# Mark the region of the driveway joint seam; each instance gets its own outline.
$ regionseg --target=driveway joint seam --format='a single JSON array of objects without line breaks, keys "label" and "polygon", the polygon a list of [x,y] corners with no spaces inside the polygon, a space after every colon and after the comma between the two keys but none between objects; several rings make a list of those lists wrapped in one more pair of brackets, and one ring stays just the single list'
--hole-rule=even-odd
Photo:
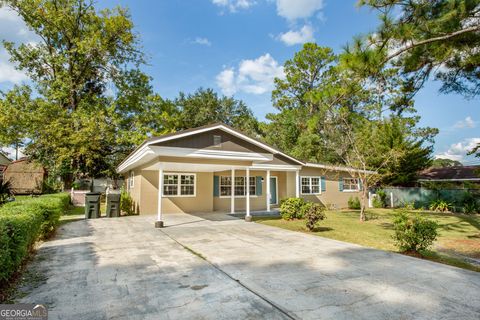
[{"label": "driveway joint seam", "polygon": [[235,278],[225,271],[219,266],[214,263],[210,262],[207,258],[200,253],[197,252],[191,248],[183,244],[173,237],[167,233],[162,230],[159,230],[164,234],[178,244],[183,248],[188,251],[192,254],[197,256],[208,263],[214,268],[226,276],[230,279],[234,281],[247,290],[267,303],[290,319],[294,320],[298,320],[300,319],[291,314],[286,310],[269,299],[261,294],[257,292],[245,284],[240,280]]}]

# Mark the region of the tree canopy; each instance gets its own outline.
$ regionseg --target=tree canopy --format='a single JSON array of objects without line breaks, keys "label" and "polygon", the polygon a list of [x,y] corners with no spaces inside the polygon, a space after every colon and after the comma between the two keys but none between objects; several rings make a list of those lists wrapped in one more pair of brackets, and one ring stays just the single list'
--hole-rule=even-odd
[{"label": "tree canopy", "polygon": [[259,132],[259,125],[257,120],[250,109],[243,101],[234,99],[233,97],[220,96],[211,89],[206,89],[200,88],[192,94],[187,94],[180,92],[178,96],[173,102],[177,110],[175,126],[177,130],[192,128],[197,127],[216,122],[221,122],[236,128],[250,135],[257,136]]},{"label": "tree canopy", "polygon": [[460,162],[455,160],[448,159],[439,158],[432,160],[431,167],[434,168],[442,168],[458,166],[462,166],[464,165]]},{"label": "tree canopy", "polygon": [[400,67],[403,73],[417,90],[421,88],[426,80],[432,75],[443,83],[441,91],[446,93],[455,92],[471,98],[480,94],[480,53],[478,49],[480,42],[480,0],[360,0],[358,5],[370,7],[379,13],[380,25],[376,31],[368,36],[369,45],[365,47],[367,51],[375,52],[381,56],[380,68],[385,64],[390,63]]}]

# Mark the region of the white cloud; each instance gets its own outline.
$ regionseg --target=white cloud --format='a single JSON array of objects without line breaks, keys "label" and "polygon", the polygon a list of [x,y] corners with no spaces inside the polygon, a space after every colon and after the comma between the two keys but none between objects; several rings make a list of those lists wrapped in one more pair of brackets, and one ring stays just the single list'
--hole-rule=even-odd
[{"label": "white cloud", "polygon": [[233,68],[228,68],[226,69],[225,69],[217,75],[216,80],[217,84],[225,95],[233,95],[237,90],[235,82],[235,72]]},{"label": "white cloud", "polygon": [[207,38],[197,37],[191,42],[194,44],[202,45],[207,46],[211,46],[212,44],[210,40]]},{"label": "white cloud", "polygon": [[314,37],[314,31],[312,27],[308,25],[304,25],[300,30],[295,31],[291,30],[285,33],[280,34],[277,39],[279,39],[288,46],[292,46],[298,44],[302,44],[308,42],[312,42],[315,40]]},{"label": "white cloud", "polygon": [[237,92],[242,92],[259,95],[272,90],[274,85],[274,78],[284,78],[283,66],[279,65],[277,61],[268,53],[252,60],[242,60],[239,65],[236,71],[235,68],[226,68],[216,76],[216,80],[217,84],[221,89],[224,94],[229,95],[235,94]]},{"label": "white cloud", "polygon": [[[0,61],[0,83],[7,82],[9,82],[15,84],[19,84],[23,81],[29,80],[25,73],[21,71],[15,69],[14,65],[6,60],[6,62],[2,61]],[[0,54],[1,57],[3,55],[1,54]]]},{"label": "white cloud", "polygon": [[310,17],[323,8],[323,0],[276,0],[277,14],[289,20],[293,20]]},{"label": "white cloud", "polygon": [[480,143],[480,137],[478,138],[468,138],[461,141],[457,143],[452,144],[447,151],[439,154],[435,155],[436,158],[441,158],[454,160],[461,161],[466,157],[468,152],[469,152]]},{"label": "white cloud", "polygon": [[476,123],[472,118],[471,116],[467,116],[464,120],[459,121],[455,123],[454,128],[462,129],[465,128],[474,128],[476,127]]},{"label": "white cloud", "polygon": [[247,9],[254,5],[256,1],[250,0],[212,0],[212,3],[216,5],[224,8],[228,8],[231,12],[235,12],[239,9]]},{"label": "white cloud", "polygon": [[[27,28],[21,17],[17,15],[17,13],[5,7],[0,7],[0,40],[12,41],[18,43],[27,43],[34,44],[38,39],[36,35]],[[0,83],[7,82],[17,84],[28,79],[28,77],[22,71],[16,70],[14,65],[9,60],[9,56],[5,49],[0,44]]]}]

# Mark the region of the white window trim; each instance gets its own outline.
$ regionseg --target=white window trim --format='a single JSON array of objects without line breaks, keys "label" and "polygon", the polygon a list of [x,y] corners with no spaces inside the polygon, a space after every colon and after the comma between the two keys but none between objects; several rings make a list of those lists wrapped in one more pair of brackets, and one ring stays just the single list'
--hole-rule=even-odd
[{"label": "white window trim", "polygon": [[[221,178],[224,177],[228,177],[230,178],[232,176],[227,176],[223,175],[225,176],[219,176],[219,180],[218,189],[219,198],[231,198],[231,195],[222,196],[221,193]],[[250,176],[250,178],[255,178],[255,193],[254,195],[250,195],[250,198],[257,198],[258,196],[256,195],[257,191],[256,184],[256,176]],[[246,195],[235,195],[234,198],[246,198]],[[246,181],[246,176],[237,176],[236,174],[235,178],[239,177],[243,177]],[[232,185],[228,185],[229,188]],[[246,184],[245,187],[246,189]],[[227,186],[226,184],[225,186]]]},{"label": "white window trim", "polygon": [[[343,188],[342,192],[353,192],[353,193],[361,191],[360,190],[360,179],[358,178],[348,177],[344,177],[342,178]],[[356,179],[357,181],[357,189],[345,189],[345,179]]]},{"label": "white window trim", "polygon": [[[317,195],[322,194],[322,177],[320,176],[300,176],[300,191],[302,195]],[[311,191],[312,189],[312,178],[318,178],[319,180],[319,192],[317,193],[309,192],[311,193],[303,193],[302,188],[302,179],[304,178],[308,178],[309,180],[309,187]]]},{"label": "white window trim", "polygon": [[135,175],[133,170],[131,170],[129,174],[129,190],[133,189],[134,187],[134,179]]},{"label": "white window trim", "polygon": [[[190,197],[191,198],[196,197],[196,189],[197,178],[195,173],[175,172],[164,172],[164,177],[168,175],[176,175],[178,176],[177,181],[177,195],[167,195],[163,192],[165,192],[165,189],[163,188],[162,193],[162,197],[165,198],[171,198],[178,197],[178,198],[182,197],[186,198]],[[194,194],[192,195],[182,195],[180,194],[181,190],[181,175],[193,175],[194,177],[194,185],[193,183],[194,190]],[[164,182],[162,185],[165,186]]]}]

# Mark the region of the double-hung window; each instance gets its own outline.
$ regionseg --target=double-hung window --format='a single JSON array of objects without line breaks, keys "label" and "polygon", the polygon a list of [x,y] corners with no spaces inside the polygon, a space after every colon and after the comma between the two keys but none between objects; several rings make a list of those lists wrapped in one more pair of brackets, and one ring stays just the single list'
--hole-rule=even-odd
[{"label": "double-hung window", "polygon": [[343,191],[359,191],[359,180],[356,178],[343,178]]},{"label": "double-hung window", "polygon": [[[246,196],[246,177],[242,176],[237,176],[234,180],[234,196]],[[220,176],[220,196],[224,197],[231,196],[231,177],[227,176]],[[249,194],[252,196],[256,195],[256,179],[253,175],[253,177],[249,177]]]},{"label": "double-hung window", "polygon": [[195,174],[185,174],[170,173],[164,174],[163,187],[163,196],[195,196]]},{"label": "double-hung window", "polygon": [[321,186],[321,177],[311,176],[313,177],[308,177],[302,176],[301,179],[301,193],[304,194],[320,194]]}]

